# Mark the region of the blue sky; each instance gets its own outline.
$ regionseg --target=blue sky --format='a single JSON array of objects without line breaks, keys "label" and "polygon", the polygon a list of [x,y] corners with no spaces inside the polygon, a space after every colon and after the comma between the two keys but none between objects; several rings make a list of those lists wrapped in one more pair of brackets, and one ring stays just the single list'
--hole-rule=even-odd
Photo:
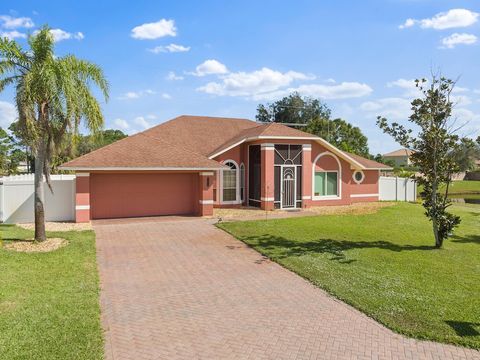
[{"label": "blue sky", "polygon": [[[104,70],[111,87],[109,102],[103,105],[107,128],[118,128],[130,134],[182,114],[254,118],[257,104],[276,100],[296,89],[302,94],[320,98],[331,108],[335,117],[341,117],[360,127],[368,137],[371,153],[383,153],[399,147],[388,137],[375,126],[376,115],[384,115],[392,120],[404,122],[409,114],[409,101],[415,95],[411,80],[439,69],[446,76],[459,79],[455,96],[457,122],[466,124],[460,134],[475,137],[480,135],[480,74],[478,65],[480,56],[480,5],[478,1],[415,0],[339,1],[201,1],[153,1],[147,2],[92,1],[70,2],[50,1],[3,1],[0,5],[0,33],[25,44],[25,36],[46,23],[55,30],[57,55],[71,53],[99,64]],[[10,90],[0,94],[0,126],[4,127],[15,118],[13,95]]]}]

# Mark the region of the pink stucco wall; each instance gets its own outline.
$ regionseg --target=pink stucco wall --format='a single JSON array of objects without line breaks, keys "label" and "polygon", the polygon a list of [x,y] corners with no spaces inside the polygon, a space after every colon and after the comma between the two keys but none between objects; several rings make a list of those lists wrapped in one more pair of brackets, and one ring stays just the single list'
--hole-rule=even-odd
[{"label": "pink stucco wall", "polygon": [[[378,201],[378,182],[379,174],[377,170],[363,171],[365,176],[361,184],[354,182],[352,177],[355,170],[352,167],[349,162],[339,157],[335,157],[330,151],[315,141],[303,140],[298,140],[273,139],[269,140],[258,140],[242,144],[216,157],[215,160],[222,162],[230,159],[235,161],[239,166],[242,162],[245,166],[245,194],[247,199],[248,191],[248,145],[276,144],[298,144],[305,145],[302,157],[302,207],[330,205],[340,205],[349,204],[355,202]],[[314,169],[332,170],[336,170],[340,172],[339,180],[341,181],[341,191],[338,199],[313,199],[313,191],[312,187],[313,173]],[[262,153],[262,175],[262,183],[261,196],[265,199],[262,202],[262,208],[272,209],[273,205],[267,203],[273,195],[273,181],[274,177],[273,172],[273,151],[264,149]],[[215,186],[217,193],[215,206],[218,207],[230,206],[220,204],[220,173],[217,173]],[[318,156],[324,153],[326,154],[319,158],[318,162],[314,163]],[[373,195],[371,196],[361,196],[363,195]],[[267,195],[267,186],[269,192]]]}]

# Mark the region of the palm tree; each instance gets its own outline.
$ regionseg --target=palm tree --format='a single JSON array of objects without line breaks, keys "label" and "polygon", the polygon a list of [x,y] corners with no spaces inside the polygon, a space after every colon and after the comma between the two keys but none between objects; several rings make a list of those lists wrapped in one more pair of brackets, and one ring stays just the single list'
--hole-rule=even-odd
[{"label": "palm tree", "polygon": [[72,55],[57,57],[54,53],[54,40],[48,26],[44,26],[37,34],[29,37],[28,42],[30,49],[26,52],[14,40],[0,39],[0,92],[10,85],[14,86],[16,106],[18,113],[18,123],[22,139],[31,147],[35,160],[34,195],[35,229],[35,241],[46,241],[43,176],[50,188],[50,161],[60,147],[66,136],[70,134],[74,138],[78,133],[81,122],[94,134],[103,127],[104,120],[99,103],[91,91],[91,84],[97,85],[104,97],[108,101],[108,84],[100,67],[87,61],[79,59]]}]

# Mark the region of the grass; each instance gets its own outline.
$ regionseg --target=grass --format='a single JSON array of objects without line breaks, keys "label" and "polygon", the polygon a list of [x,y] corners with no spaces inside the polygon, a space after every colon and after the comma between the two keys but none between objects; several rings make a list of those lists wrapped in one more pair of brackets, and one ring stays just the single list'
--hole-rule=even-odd
[{"label": "grass", "polygon": [[462,216],[462,224],[456,231],[454,237],[446,242],[441,250],[434,249],[431,225],[423,214],[423,208],[418,204],[399,203],[393,206],[380,209],[377,213],[365,215],[336,215],[260,221],[223,223],[219,226],[265,255],[394,330],[412,337],[460,345],[480,349],[480,207],[466,204],[452,206],[452,211]]},{"label": "grass", "polygon": [[[49,253],[19,253],[0,249],[0,359],[49,359],[103,359],[103,340],[100,322],[99,295],[99,285],[97,272],[93,231],[72,232],[50,232],[48,237],[61,237],[70,241],[67,246]],[[0,232],[5,242],[14,239],[24,239],[33,237],[33,232],[11,225],[0,225]]]},{"label": "grass", "polygon": [[[456,181],[452,182],[449,188],[449,193],[450,195],[461,194],[480,194],[480,181],[468,180],[470,181],[463,180],[461,181]],[[420,185],[418,189],[418,195],[422,191],[422,187]]]}]

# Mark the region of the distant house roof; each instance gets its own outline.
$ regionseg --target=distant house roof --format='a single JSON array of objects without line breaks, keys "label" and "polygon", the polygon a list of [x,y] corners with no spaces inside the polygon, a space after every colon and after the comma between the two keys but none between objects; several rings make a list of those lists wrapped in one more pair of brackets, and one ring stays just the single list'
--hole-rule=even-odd
[{"label": "distant house roof", "polygon": [[382,156],[387,157],[394,157],[409,156],[413,154],[414,152],[411,150],[404,148],[403,148],[385,154]]},{"label": "distant house roof", "polygon": [[305,139],[317,141],[325,147],[356,167],[362,169],[391,169],[388,166],[338,149],[321,138],[305,132],[277,123],[261,124],[247,119],[194,116],[183,115],[129,137],[123,139],[65,163],[60,168],[76,170],[120,170],[124,169],[133,170],[209,170],[222,168],[225,166],[212,159],[220,154],[246,141],[257,139]]}]

